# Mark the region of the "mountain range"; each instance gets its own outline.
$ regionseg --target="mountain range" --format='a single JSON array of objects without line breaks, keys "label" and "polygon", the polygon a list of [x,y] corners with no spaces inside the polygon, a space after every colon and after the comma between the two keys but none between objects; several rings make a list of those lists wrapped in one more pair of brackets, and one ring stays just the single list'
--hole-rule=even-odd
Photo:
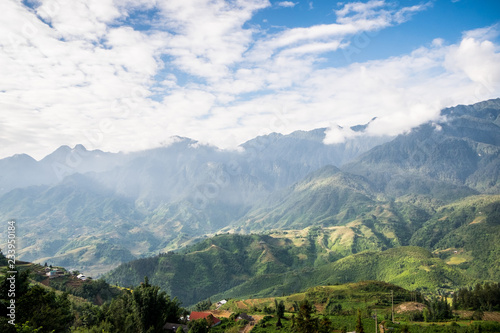
[{"label": "mountain range", "polygon": [[[107,153],[97,150],[89,151],[80,145],[73,148],[63,146],[39,162],[24,154],[0,160],[0,219],[17,219],[20,258],[26,260],[52,263],[98,275],[125,263],[106,276],[110,281],[134,285],[141,281],[146,270],[133,268],[148,266],[147,273],[165,289],[191,303],[218,293],[232,295],[261,295],[310,287],[313,282],[341,283],[358,280],[361,276],[398,282],[408,289],[463,285],[474,280],[494,280],[500,273],[499,229],[500,217],[499,159],[500,147],[500,98],[466,106],[458,106],[442,110],[439,120],[422,125],[396,137],[371,137],[365,132],[370,124],[350,128],[360,134],[339,144],[324,144],[327,129],[295,132],[287,135],[273,133],[250,140],[235,150],[223,150],[178,136],[166,147],[131,153]],[[221,267],[225,282],[214,282],[190,271],[192,284],[186,283],[187,275],[178,274],[179,267],[205,267]],[[406,249],[399,265],[411,267],[415,279],[382,272],[394,268],[388,256],[394,255],[394,249]],[[240,240],[228,249],[208,237],[228,233]],[[164,254],[188,246],[184,253]],[[378,265],[354,265],[375,261]],[[349,275],[352,270],[360,272],[358,277]],[[266,286],[258,291],[252,284]],[[429,272],[427,281],[419,276]],[[264,244],[274,244],[274,250]]]},{"label": "mountain range", "polygon": [[22,245],[19,253],[25,260],[46,261],[98,274],[128,260],[181,247],[199,237],[215,233],[246,214],[259,201],[277,190],[284,189],[313,171],[330,164],[338,165],[370,149],[378,143],[388,141],[388,137],[357,137],[343,143],[329,145],[323,144],[326,128],[307,132],[300,131],[285,135],[275,133],[253,139],[240,146],[238,150],[226,151],[185,138],[175,137],[168,146],[150,150],[131,153],[106,153],[99,150],[89,151],[81,144],[73,148],[62,146],[39,162],[26,155],[18,155],[0,160],[0,217],[4,219],[16,219],[20,226],[18,235]]}]

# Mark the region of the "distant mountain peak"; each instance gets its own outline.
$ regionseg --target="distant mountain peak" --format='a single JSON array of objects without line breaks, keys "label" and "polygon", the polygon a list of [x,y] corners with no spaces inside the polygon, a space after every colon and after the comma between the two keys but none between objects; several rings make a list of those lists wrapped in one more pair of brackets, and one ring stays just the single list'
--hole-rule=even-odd
[{"label": "distant mountain peak", "polygon": [[23,161],[28,162],[37,161],[29,155],[25,154],[16,154],[12,156],[12,159],[19,161]]},{"label": "distant mountain peak", "polygon": [[466,115],[470,115],[482,118],[486,115],[489,116],[489,111],[496,110],[497,114],[500,109],[500,97],[495,99],[491,99],[486,101],[479,102],[471,105],[459,105],[441,110],[441,115],[451,117],[449,116],[456,117]]},{"label": "distant mountain peak", "polygon": [[377,117],[373,117],[369,122],[363,125],[358,125],[352,126],[349,128],[355,132],[364,132],[366,129],[371,123],[377,119]]},{"label": "distant mountain peak", "polygon": [[166,148],[175,145],[195,145],[199,142],[190,138],[176,135],[169,137],[167,140],[160,142],[161,148]]},{"label": "distant mountain peak", "polygon": [[53,153],[63,152],[67,152],[73,150],[67,145],[63,145],[61,146],[54,151]]},{"label": "distant mountain peak", "polygon": [[78,151],[82,151],[87,152],[88,150],[81,144],[77,144],[73,149],[73,150]]}]

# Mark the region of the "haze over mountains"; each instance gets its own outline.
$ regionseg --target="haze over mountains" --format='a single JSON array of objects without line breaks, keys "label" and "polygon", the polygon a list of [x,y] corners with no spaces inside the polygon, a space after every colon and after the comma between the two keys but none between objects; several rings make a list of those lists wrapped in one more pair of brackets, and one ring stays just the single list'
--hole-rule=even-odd
[{"label": "haze over mountains", "polygon": [[[480,251],[471,246],[470,234],[485,235],[497,227],[500,166],[500,98],[468,106],[459,106],[443,110],[441,121],[422,125],[395,138],[360,135],[338,144],[324,145],[325,129],[295,132],[288,135],[272,134],[256,138],[243,144],[239,151],[225,151],[184,138],[177,138],[169,146],[130,154],[88,151],[81,145],[72,148],[63,146],[39,162],[26,155],[18,155],[0,160],[0,219],[5,220],[15,218],[18,222],[19,254],[23,260],[44,261],[97,274],[106,272],[123,262],[179,248],[208,235],[228,232],[235,233],[266,232],[273,229],[294,230],[316,227],[333,240],[326,247],[326,263],[366,250],[381,251],[400,246],[415,245],[436,251],[444,247],[460,247],[464,252],[462,268],[478,278],[491,278],[498,271],[494,269],[482,275],[473,259],[480,255]],[[438,239],[428,242],[429,230],[440,230]],[[498,262],[500,257],[493,250],[487,260]],[[461,222],[450,218],[450,212],[461,217]],[[188,295],[191,302],[202,296]],[[363,131],[366,126],[358,126],[352,130]],[[438,222],[450,220],[451,226]]]}]

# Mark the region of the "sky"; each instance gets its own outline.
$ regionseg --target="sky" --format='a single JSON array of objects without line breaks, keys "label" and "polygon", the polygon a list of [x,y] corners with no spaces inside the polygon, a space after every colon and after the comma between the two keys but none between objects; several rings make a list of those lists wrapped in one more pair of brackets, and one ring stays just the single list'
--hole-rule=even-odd
[{"label": "sky", "polygon": [[22,153],[41,159],[62,145],[82,144],[90,150],[125,152],[154,148],[170,144],[175,136],[187,137],[225,149],[233,149],[249,139],[274,132],[286,134],[297,131],[328,127],[325,144],[337,143],[360,133],[350,131],[349,126],[367,123],[377,116],[367,129],[369,135],[397,135],[425,122],[440,120],[439,112],[442,108],[500,97],[500,0],[385,0],[353,1],[180,0],[1,0],[0,8],[0,158]]}]

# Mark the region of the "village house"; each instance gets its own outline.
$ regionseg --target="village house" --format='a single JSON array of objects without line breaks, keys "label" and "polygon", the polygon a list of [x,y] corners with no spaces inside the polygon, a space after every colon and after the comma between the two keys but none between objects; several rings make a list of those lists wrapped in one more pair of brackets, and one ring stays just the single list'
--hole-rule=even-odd
[{"label": "village house", "polygon": [[64,275],[64,272],[60,270],[56,269],[51,270],[47,271],[46,275],[50,278],[55,278]]},{"label": "village house", "polygon": [[83,281],[87,280],[87,277],[85,275],[81,274],[77,275],[77,278]]},{"label": "village house", "polygon": [[251,316],[245,313],[240,313],[242,314],[239,314],[237,318],[234,320],[238,321],[241,320],[245,320],[249,322],[254,322],[254,318]]},{"label": "village house", "polygon": [[178,328],[181,327],[183,331],[184,332],[188,332],[188,326],[186,325],[174,323],[166,323],[163,328],[164,330],[172,332],[177,332]]},{"label": "village house", "polygon": [[223,305],[227,303],[227,300],[222,300],[216,303],[216,309],[218,309]]},{"label": "village house", "polygon": [[209,324],[210,327],[213,327],[221,323],[221,320],[214,316],[210,313],[206,312],[198,312],[192,311],[189,317],[189,321],[199,320],[202,319],[206,319]]}]

